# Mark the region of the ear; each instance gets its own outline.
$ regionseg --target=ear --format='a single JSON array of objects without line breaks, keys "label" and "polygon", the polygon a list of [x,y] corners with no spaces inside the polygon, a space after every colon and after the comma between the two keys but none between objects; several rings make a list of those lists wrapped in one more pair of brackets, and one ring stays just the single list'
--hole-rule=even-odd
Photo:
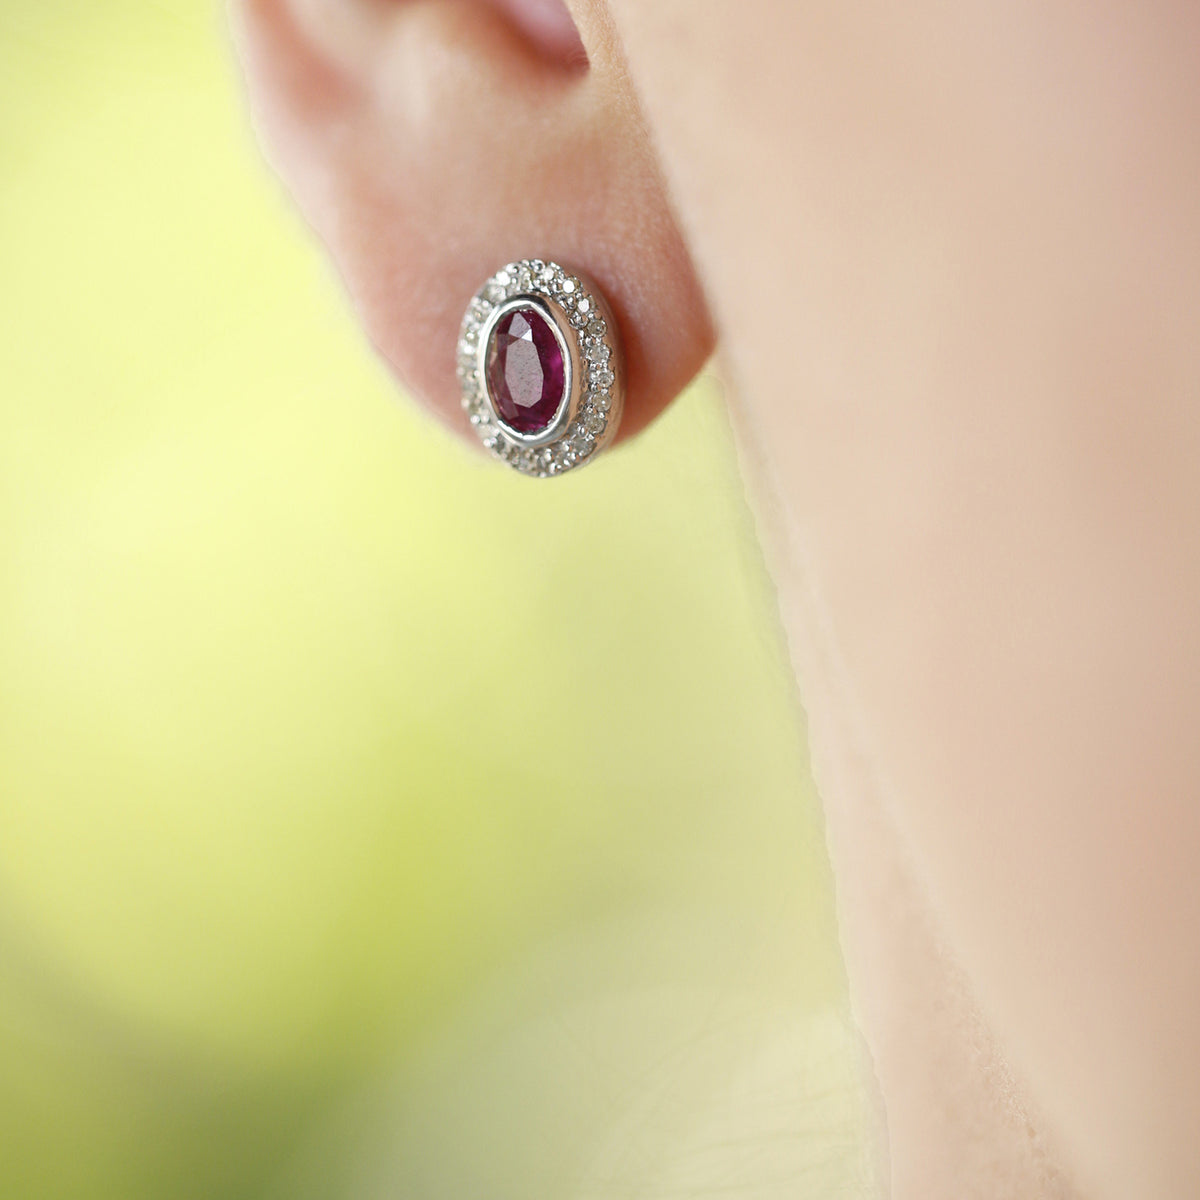
[{"label": "ear", "polygon": [[453,423],[461,423],[454,351],[462,314],[476,287],[507,261],[533,256],[567,262],[589,273],[602,287],[619,321],[627,358],[626,434],[648,423],[696,373],[712,350],[713,333],[706,305],[669,201],[614,34],[601,3],[576,3],[577,35],[560,0],[234,0],[234,13],[256,119],[269,155],[335,260],[376,346],[406,386]]}]

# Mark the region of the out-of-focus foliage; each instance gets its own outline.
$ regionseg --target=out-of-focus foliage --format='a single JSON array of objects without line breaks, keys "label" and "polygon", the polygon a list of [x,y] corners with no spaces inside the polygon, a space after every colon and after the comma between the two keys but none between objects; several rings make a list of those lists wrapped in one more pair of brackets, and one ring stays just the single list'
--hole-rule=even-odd
[{"label": "out-of-focus foliage", "polygon": [[720,1186],[739,1196],[845,1195],[864,1178],[855,1064],[846,1036],[827,875],[785,659],[714,384],[702,383],[637,445],[574,477],[539,484],[490,467],[394,397],[321,260],[256,159],[219,13],[205,5],[7,0],[0,10],[0,1192],[6,1200],[389,1196],[428,1200],[668,1196]]}]

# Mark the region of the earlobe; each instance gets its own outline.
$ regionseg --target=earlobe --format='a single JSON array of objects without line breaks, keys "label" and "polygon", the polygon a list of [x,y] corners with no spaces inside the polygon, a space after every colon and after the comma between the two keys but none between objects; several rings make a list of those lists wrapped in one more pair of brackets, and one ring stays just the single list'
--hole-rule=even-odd
[{"label": "earlobe", "polygon": [[459,406],[456,345],[462,310],[480,282],[506,262],[537,257],[575,263],[595,277],[612,305],[625,340],[627,372],[626,433],[650,421],[704,364],[714,341],[706,305],[637,110],[611,38],[586,45],[591,71],[550,60],[493,0],[239,0],[240,39],[259,127],[269,154],[335,261],[373,342],[406,385],[456,427],[467,428]]}]

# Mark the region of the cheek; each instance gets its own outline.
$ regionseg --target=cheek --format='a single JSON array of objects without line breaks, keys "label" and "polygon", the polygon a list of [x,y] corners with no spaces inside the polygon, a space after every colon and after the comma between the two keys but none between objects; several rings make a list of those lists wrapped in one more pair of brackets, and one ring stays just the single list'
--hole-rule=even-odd
[{"label": "cheek", "polygon": [[[635,61],[746,391],[745,421],[774,483],[788,556],[819,603],[823,628],[808,626],[802,601],[784,596],[794,637],[821,639],[842,674],[860,748],[890,787],[898,821],[979,990],[1071,1135],[1127,1193],[1182,1194],[1177,1165],[1189,1159],[1191,1103],[1166,1115],[1156,1094],[1182,1094],[1200,1066],[1200,1043],[1190,1010],[1200,989],[1197,774],[1193,732],[1200,723],[1200,360],[1200,234],[1194,206],[1200,167],[1195,80],[1196,17],[1181,6],[1102,6],[1084,21],[1074,9],[1029,5],[909,10],[902,25],[872,3],[781,19],[765,2],[705,26],[674,10],[717,78],[635,49],[670,45],[668,16],[631,0],[621,5]],[[1155,1180],[1134,1177],[1141,1158],[1154,1159]]]}]

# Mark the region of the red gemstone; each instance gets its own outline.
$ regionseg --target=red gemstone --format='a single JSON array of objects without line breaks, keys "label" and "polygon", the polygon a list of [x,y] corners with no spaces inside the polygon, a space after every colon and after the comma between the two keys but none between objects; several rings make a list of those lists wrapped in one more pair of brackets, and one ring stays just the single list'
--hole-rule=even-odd
[{"label": "red gemstone", "polygon": [[563,400],[566,381],[563,354],[548,320],[533,307],[513,309],[502,317],[492,332],[487,352],[486,367],[487,386],[498,416],[507,425],[519,433],[542,433],[552,424]]}]

